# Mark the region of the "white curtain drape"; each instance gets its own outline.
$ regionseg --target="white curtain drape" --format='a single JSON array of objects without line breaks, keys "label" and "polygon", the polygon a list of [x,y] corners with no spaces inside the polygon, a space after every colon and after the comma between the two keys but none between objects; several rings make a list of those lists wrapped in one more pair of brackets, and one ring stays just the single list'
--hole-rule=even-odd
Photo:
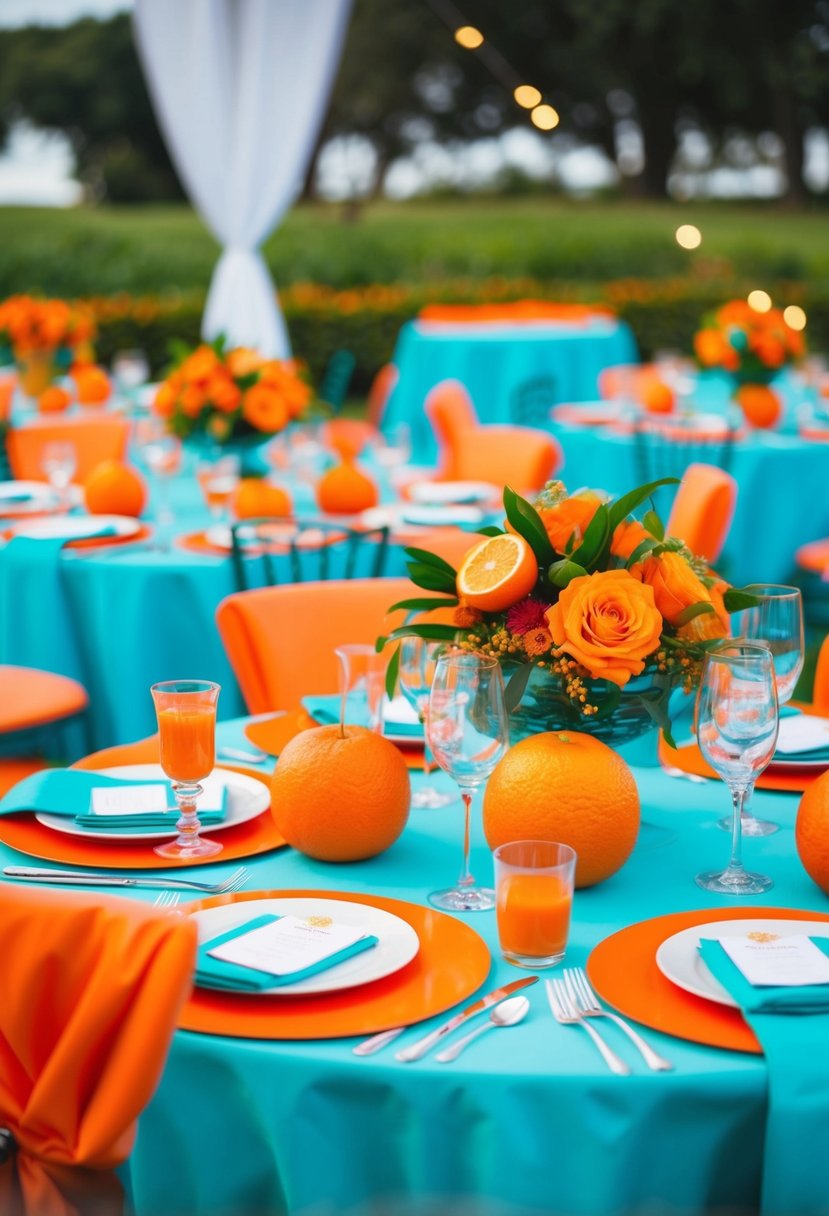
[{"label": "white curtain drape", "polygon": [[136,40],[154,107],[172,158],[189,197],[225,248],[213,273],[201,331],[209,339],[225,333],[230,345],[254,346],[272,358],[290,355],[289,341],[274,286],[259,248],[299,192],[324,112],[346,29],[350,0],[137,0],[134,17]]}]

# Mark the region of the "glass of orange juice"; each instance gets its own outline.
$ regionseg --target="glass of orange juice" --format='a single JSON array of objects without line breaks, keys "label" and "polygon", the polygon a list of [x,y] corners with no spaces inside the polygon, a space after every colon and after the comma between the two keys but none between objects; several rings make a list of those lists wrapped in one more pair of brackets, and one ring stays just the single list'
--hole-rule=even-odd
[{"label": "glass of orange juice", "polygon": [[504,844],[494,851],[496,886],[496,911],[499,940],[503,957],[512,964],[533,969],[557,964],[564,958],[569,930],[573,894],[576,852],[565,844],[536,840],[521,840]]},{"label": "glass of orange juice", "polygon": [[151,688],[159,728],[161,768],[171,781],[180,816],[176,825],[179,834],[176,840],[155,847],[154,851],[163,857],[179,859],[201,858],[217,854],[222,851],[222,844],[201,838],[196,799],[204,792],[201,783],[213,770],[215,763],[215,730],[219,685],[206,680],[174,680],[154,684]]}]

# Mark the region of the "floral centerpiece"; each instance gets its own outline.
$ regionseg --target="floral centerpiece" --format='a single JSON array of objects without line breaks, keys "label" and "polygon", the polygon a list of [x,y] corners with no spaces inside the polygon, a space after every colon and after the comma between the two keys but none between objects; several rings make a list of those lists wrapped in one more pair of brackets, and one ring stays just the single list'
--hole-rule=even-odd
[{"label": "floral centerpiece", "polygon": [[781,310],[774,307],[761,312],[743,300],[732,300],[704,318],[704,323],[694,336],[694,351],[701,368],[721,370],[729,374],[734,385],[734,396],[749,422],[756,426],[771,426],[778,420],[781,407],[777,396],[768,386],[770,381],[780,370],[805,355],[805,341],[802,333],[788,325]]},{"label": "floral centerpiece", "polygon": [[221,445],[252,439],[261,440],[282,431],[290,422],[300,417],[311,399],[311,389],[294,360],[266,359],[255,351],[245,348],[226,350],[221,339],[211,344],[203,344],[191,352],[182,348],[176,364],[158,387],[153,404],[154,411],[166,419],[168,429],[180,438],[203,437]]},{"label": "floral centerpiece", "polygon": [[[505,527],[485,529],[485,538],[466,555],[457,572],[439,557],[421,549],[408,549],[410,577],[417,586],[436,594],[406,600],[394,606],[422,615],[379,641],[378,646],[408,635],[454,643],[463,649],[497,656],[504,670],[513,737],[564,727],[585,731],[615,743],[627,742],[659,724],[670,739],[669,699],[677,688],[689,693],[697,685],[706,650],[729,634],[729,612],[755,602],[750,595],[729,587],[678,539],[666,536],[656,512],[647,510],[640,521],[632,516],[658,486],[675,483],[673,478],[644,485],[613,501],[600,491],[584,490],[569,496],[562,482],[550,482],[533,505],[508,488],[504,490]],[[392,689],[397,677],[397,653],[389,664],[388,685]],[[442,609],[440,623],[427,615]]]},{"label": "floral centerpiece", "polygon": [[90,313],[82,307],[63,300],[37,298],[26,295],[14,295],[0,303],[0,347],[15,364],[22,389],[29,396],[38,396],[57,375],[67,372],[75,361],[91,362],[90,345],[95,336],[95,326]]}]

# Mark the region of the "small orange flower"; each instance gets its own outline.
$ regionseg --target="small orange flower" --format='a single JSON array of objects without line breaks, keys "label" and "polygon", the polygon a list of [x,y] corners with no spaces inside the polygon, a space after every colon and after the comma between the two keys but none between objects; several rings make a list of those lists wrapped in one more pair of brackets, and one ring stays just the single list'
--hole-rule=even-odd
[{"label": "small orange flower", "polygon": [[535,657],[549,652],[553,645],[553,638],[549,630],[544,628],[534,629],[523,635],[523,644],[526,652],[530,657]]}]

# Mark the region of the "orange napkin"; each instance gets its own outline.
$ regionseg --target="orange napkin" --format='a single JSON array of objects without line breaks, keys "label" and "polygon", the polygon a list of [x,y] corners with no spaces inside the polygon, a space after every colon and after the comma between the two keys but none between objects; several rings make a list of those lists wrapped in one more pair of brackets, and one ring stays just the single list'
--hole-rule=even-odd
[{"label": "orange napkin", "polygon": [[17,1150],[0,1170],[0,1209],[4,1214],[18,1210],[43,1216],[75,1212],[80,1190],[84,1198],[79,1209],[89,1212],[89,1190],[110,1200],[119,1194],[115,1181],[86,1171],[106,1171],[123,1161],[131,1151],[137,1117],[150,1098],[159,1079],[180,1008],[190,993],[196,946],[195,923],[137,902],[95,894],[34,890],[6,883],[0,886],[0,939],[3,943],[4,998],[0,1003],[0,1127],[10,1130]]}]

